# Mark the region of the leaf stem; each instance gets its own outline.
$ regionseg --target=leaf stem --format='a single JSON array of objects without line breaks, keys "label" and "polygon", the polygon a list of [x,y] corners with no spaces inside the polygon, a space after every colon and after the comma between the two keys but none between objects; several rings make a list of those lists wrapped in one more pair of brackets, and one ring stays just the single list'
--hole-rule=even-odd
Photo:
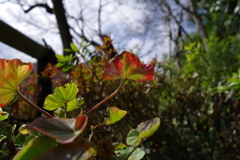
[{"label": "leaf stem", "polygon": [[42,109],[31,102],[25,97],[23,96],[19,90],[18,89],[17,93],[22,99],[30,105],[32,106],[40,112],[42,113],[49,118],[55,118],[47,112]]},{"label": "leaf stem", "polygon": [[100,126],[106,125],[106,123],[102,123],[100,124],[99,124],[95,126],[94,125],[94,129],[95,129]]},{"label": "leaf stem", "polygon": [[87,115],[96,109],[102,104],[108,100],[109,99],[116,95],[122,86],[124,81],[122,78],[119,86],[111,95],[110,95],[103,100],[88,111],[85,115]]}]

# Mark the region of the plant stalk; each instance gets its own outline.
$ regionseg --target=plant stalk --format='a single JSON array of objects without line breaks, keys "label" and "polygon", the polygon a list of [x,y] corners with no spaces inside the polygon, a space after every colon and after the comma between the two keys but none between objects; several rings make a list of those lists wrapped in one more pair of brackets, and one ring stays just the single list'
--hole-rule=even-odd
[{"label": "plant stalk", "polygon": [[122,78],[119,86],[111,95],[110,95],[103,100],[88,111],[85,115],[87,115],[96,109],[102,104],[108,100],[109,99],[116,95],[122,86],[124,81]]},{"label": "plant stalk", "polygon": [[37,106],[31,102],[25,97],[23,96],[19,90],[18,90],[17,94],[26,102],[30,105],[32,106],[40,112],[42,113],[49,118],[55,118],[47,112]]}]

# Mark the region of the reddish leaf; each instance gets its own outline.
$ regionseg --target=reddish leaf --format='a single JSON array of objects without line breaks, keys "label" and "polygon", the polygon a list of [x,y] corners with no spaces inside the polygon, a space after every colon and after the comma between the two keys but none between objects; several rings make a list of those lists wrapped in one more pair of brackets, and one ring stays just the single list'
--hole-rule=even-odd
[{"label": "reddish leaf", "polygon": [[32,70],[33,66],[32,63],[24,63],[22,62],[18,59],[9,60],[5,59],[0,59],[0,91],[1,89],[0,96],[0,107],[3,107],[13,99],[18,89],[18,85],[25,79]]},{"label": "reddish leaf", "polygon": [[88,119],[86,115],[81,115],[83,116],[79,116],[77,119],[76,117],[76,122],[75,129],[77,130],[83,128],[85,128],[88,121]]},{"label": "reddish leaf", "polygon": [[37,131],[56,139],[58,139],[59,143],[60,143],[64,144],[73,142],[73,140],[83,132],[86,127],[88,122],[88,118],[86,115],[82,115],[76,119],[73,118],[69,119],[62,119],[58,118],[48,119],[44,117],[41,117],[35,120],[29,125],[29,129]]},{"label": "reddish leaf", "polygon": [[103,78],[108,80],[125,79],[130,79],[140,81],[145,81],[152,80],[154,77],[154,68],[149,64],[142,64],[138,57],[138,56],[126,51],[124,51],[119,55],[115,56],[106,67],[102,74],[102,76]]}]

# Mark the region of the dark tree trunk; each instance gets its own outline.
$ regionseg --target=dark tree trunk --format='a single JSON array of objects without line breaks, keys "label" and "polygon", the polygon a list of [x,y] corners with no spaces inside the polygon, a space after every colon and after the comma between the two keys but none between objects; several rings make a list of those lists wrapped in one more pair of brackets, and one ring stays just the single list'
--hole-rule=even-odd
[{"label": "dark tree trunk", "polygon": [[[63,6],[62,0],[52,0],[53,5],[54,7],[54,11],[58,25],[59,30],[63,46],[64,50],[66,48],[70,48],[70,43],[72,43],[72,37],[69,30],[69,26],[67,22],[67,20],[65,14],[65,10]],[[64,52],[64,55],[70,54],[72,54],[68,52]]]}]

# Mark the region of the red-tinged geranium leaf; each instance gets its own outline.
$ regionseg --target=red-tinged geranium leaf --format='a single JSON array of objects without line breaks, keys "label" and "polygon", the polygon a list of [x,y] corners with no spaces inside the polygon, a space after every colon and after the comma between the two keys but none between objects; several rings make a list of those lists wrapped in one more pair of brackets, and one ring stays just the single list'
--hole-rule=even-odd
[{"label": "red-tinged geranium leaf", "polygon": [[58,142],[64,144],[73,142],[75,138],[81,134],[84,130],[86,127],[88,122],[88,118],[86,115],[82,115],[76,119],[75,118],[67,119],[54,118],[50,119],[44,117],[40,117],[35,120],[29,125],[29,129],[37,131],[49,136],[58,140]]},{"label": "red-tinged geranium leaf", "polygon": [[88,122],[88,117],[86,115],[82,115],[78,117],[77,116],[76,121],[75,130],[81,129],[86,127],[86,126]]},{"label": "red-tinged geranium leaf", "polygon": [[103,78],[108,80],[125,79],[130,79],[138,81],[145,81],[152,80],[154,77],[154,67],[149,64],[142,64],[138,57],[136,55],[126,51],[124,51],[119,55],[115,56],[106,67],[103,72],[102,75]]},{"label": "red-tinged geranium leaf", "polygon": [[18,89],[18,85],[25,79],[32,70],[33,66],[32,63],[24,63],[22,62],[18,59],[9,60],[5,59],[0,59],[0,91],[1,89],[0,96],[0,107],[3,107],[13,99]]}]

